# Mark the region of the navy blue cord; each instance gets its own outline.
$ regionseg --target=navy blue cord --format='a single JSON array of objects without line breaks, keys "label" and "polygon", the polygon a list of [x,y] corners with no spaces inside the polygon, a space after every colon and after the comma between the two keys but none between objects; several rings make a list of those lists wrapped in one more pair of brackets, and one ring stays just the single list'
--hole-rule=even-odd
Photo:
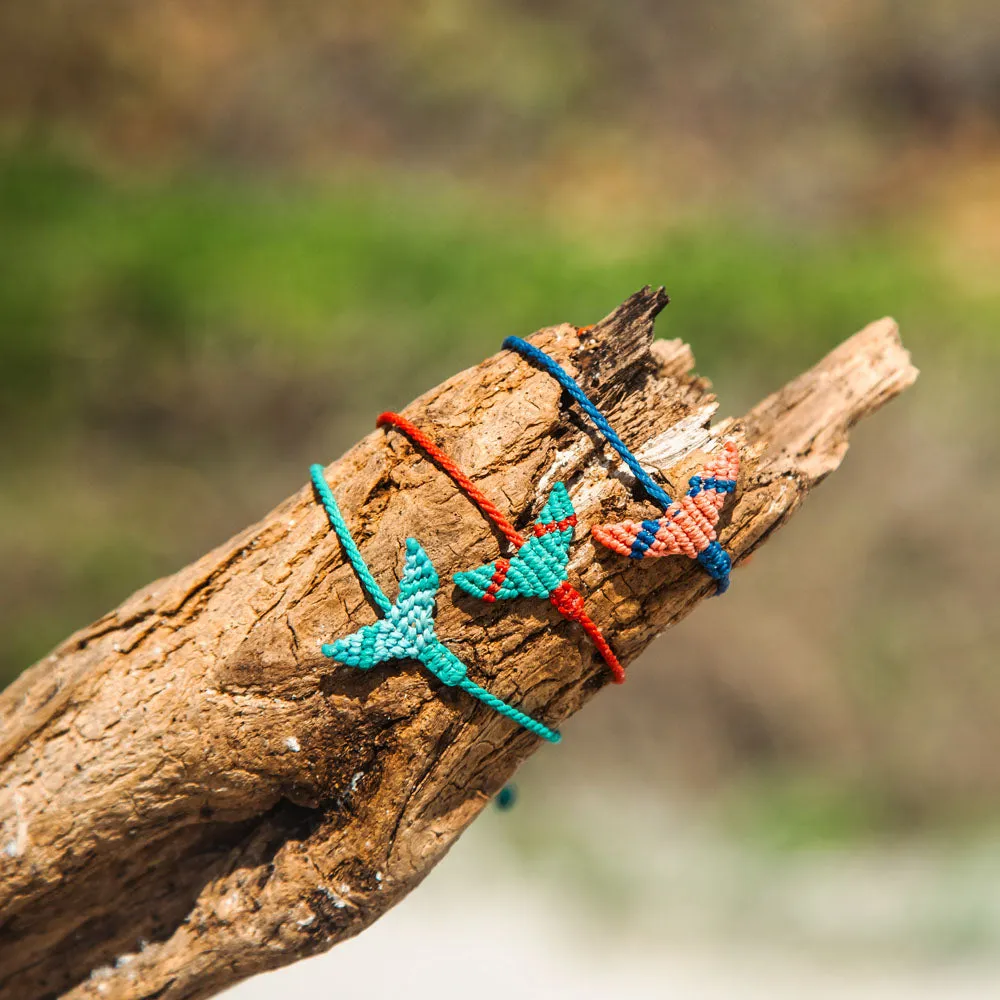
[{"label": "navy blue cord", "polygon": [[611,426],[604,416],[591,401],[572,377],[553,359],[543,351],[519,337],[509,336],[502,343],[503,348],[516,351],[552,375],[590,417],[621,457],[643,487],[651,500],[659,505],[665,512],[672,502],[670,496],[653,480]]}]

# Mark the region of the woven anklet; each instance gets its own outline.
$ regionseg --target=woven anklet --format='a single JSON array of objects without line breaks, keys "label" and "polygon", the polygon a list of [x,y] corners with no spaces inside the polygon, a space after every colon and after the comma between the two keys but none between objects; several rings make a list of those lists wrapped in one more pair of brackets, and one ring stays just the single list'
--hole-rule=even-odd
[{"label": "woven anklet", "polygon": [[396,603],[391,602],[376,582],[354,541],[325,478],[323,466],[311,466],[310,475],[320,501],[339,540],[363,587],[385,616],[347,637],[321,647],[323,654],[340,663],[366,670],[378,664],[395,659],[414,659],[420,661],[445,685],[459,687],[491,708],[547,741],[555,743],[561,741],[561,735],[491,694],[468,678],[466,666],[437,638],[434,625],[434,600],[438,585],[438,576],[429,558],[416,539],[407,538],[405,566]]},{"label": "woven anklet", "polygon": [[472,570],[455,574],[454,581],[464,591],[488,603],[525,596],[548,599],[565,618],[580,624],[594,643],[611,672],[616,683],[622,683],[626,676],[623,668],[601,632],[586,612],[582,595],[568,582],[566,569],[576,516],[564,484],[559,482],[554,486],[538,518],[532,527],[532,537],[525,539],[455,463],[421,430],[398,414],[387,412],[378,417],[377,426],[395,428],[403,433],[448,475],[458,487],[507,538],[513,550],[510,559],[502,558]]},{"label": "woven anklet", "polygon": [[595,526],[590,530],[597,541],[616,552],[634,559],[683,554],[697,560],[717,583],[717,594],[728,590],[732,559],[717,541],[716,530],[720,511],[727,495],[735,492],[739,465],[739,452],[734,442],[726,441],[721,452],[706,465],[703,475],[690,477],[688,493],[675,502],[652,478],[572,377],[552,358],[540,349],[518,337],[507,337],[502,347],[515,351],[553,376],[590,418],[625,462],[649,498],[664,510],[661,517],[640,522],[627,520],[617,524]]}]

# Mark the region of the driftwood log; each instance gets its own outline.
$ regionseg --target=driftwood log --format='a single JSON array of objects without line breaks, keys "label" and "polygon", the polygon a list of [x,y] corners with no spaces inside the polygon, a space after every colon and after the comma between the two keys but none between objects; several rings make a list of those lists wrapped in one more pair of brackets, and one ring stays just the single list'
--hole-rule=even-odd
[{"label": "driftwood log", "polygon": [[[172,1000],[207,997],[243,978],[315,954],[360,931],[414,888],[528,755],[546,745],[464,694],[443,687],[417,664],[395,663],[361,673],[323,658],[319,645],[377,618],[310,489],[305,486],[262,520],[181,572],[143,588],[118,609],[71,637],[0,696],[0,997],[21,1000],[55,997]],[[662,290],[645,289],[588,332],[563,324],[532,338],[572,370],[644,463],[678,487],[726,435],[739,441],[743,460],[737,495],[724,507],[720,538],[738,562],[764,541],[843,458],[850,426],[908,387],[917,375],[890,319],[875,322],[742,418],[712,423],[717,405],[682,341],[653,341],[653,320],[667,300]],[[635,563],[594,547],[585,528],[596,521],[650,515],[616,456],[573,407],[565,405],[556,382],[512,353],[501,352],[422,396],[404,412],[435,437],[521,527],[531,522],[549,485],[566,480],[580,519],[569,574],[624,664],[714,591],[708,575],[684,557]],[[501,541],[475,507],[399,434],[375,430],[326,472],[374,575],[394,599],[407,535],[420,538],[445,582],[453,572],[498,557]],[[438,595],[438,633],[486,688],[553,726],[581,708],[610,678],[581,631],[541,600],[489,606],[467,598],[446,581]]]}]

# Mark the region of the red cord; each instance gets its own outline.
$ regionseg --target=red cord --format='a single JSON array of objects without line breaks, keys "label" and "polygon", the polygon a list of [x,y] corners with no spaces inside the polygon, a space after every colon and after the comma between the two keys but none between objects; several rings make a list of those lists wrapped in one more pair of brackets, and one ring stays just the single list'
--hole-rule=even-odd
[{"label": "red cord", "polygon": [[516,549],[524,544],[525,540],[496,507],[471,481],[453,461],[418,428],[400,415],[390,412],[386,412],[377,417],[377,427],[392,426],[405,434],[431,457],[476,504],[480,509],[500,530]]},{"label": "red cord", "polygon": [[[495,506],[445,453],[421,430],[405,418],[393,412],[384,412],[376,420],[377,427],[391,426],[402,432],[434,461],[501,531],[515,549],[520,549],[526,540]],[[586,612],[583,597],[565,579],[549,596],[551,603],[567,619],[579,623],[594,643],[611,672],[616,684],[625,681],[624,669],[597,626]]]},{"label": "red cord", "polygon": [[594,643],[611,672],[615,683],[623,683],[625,679],[624,669],[597,626],[586,612],[583,597],[568,581],[563,581],[552,593],[549,598],[554,607],[566,618],[579,623]]}]

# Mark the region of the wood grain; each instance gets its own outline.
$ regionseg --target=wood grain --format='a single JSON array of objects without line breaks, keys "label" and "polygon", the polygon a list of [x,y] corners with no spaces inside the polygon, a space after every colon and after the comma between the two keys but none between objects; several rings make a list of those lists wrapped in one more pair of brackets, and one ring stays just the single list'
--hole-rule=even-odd
[{"label": "wood grain", "polygon": [[[540,741],[463,694],[443,687],[414,663],[390,664],[366,673],[338,666],[320,655],[319,645],[377,618],[306,485],[265,518],[176,575],[145,586],[116,610],[70,638],[0,695],[0,998],[205,998],[247,976],[323,951],[366,927],[417,885]],[[795,511],[808,492],[842,461],[851,426],[909,386],[917,376],[891,319],[875,322],[742,418],[711,423],[717,406],[705,381],[691,374],[692,353],[681,341],[653,341],[653,320],[667,300],[663,292],[646,288],[586,333],[567,325],[541,331],[532,339],[573,371],[645,463],[681,485],[724,435],[738,439],[744,456],[738,493],[723,511],[721,540],[738,560],[746,557]],[[585,528],[594,522],[653,513],[630,489],[631,476],[584,418],[563,400],[555,381],[505,351],[441,384],[405,409],[522,528],[538,511],[547,485],[566,480],[580,519],[569,577],[585,596],[589,610],[625,664],[714,590],[710,579],[686,558],[634,563],[594,547]],[[397,432],[376,430],[328,468],[328,477],[373,574],[394,598],[406,536],[420,538],[443,578],[500,554],[502,541],[468,500]],[[487,607],[446,583],[438,594],[438,632],[483,686],[552,726],[574,713],[608,683],[608,674],[581,632],[542,600]]]}]

